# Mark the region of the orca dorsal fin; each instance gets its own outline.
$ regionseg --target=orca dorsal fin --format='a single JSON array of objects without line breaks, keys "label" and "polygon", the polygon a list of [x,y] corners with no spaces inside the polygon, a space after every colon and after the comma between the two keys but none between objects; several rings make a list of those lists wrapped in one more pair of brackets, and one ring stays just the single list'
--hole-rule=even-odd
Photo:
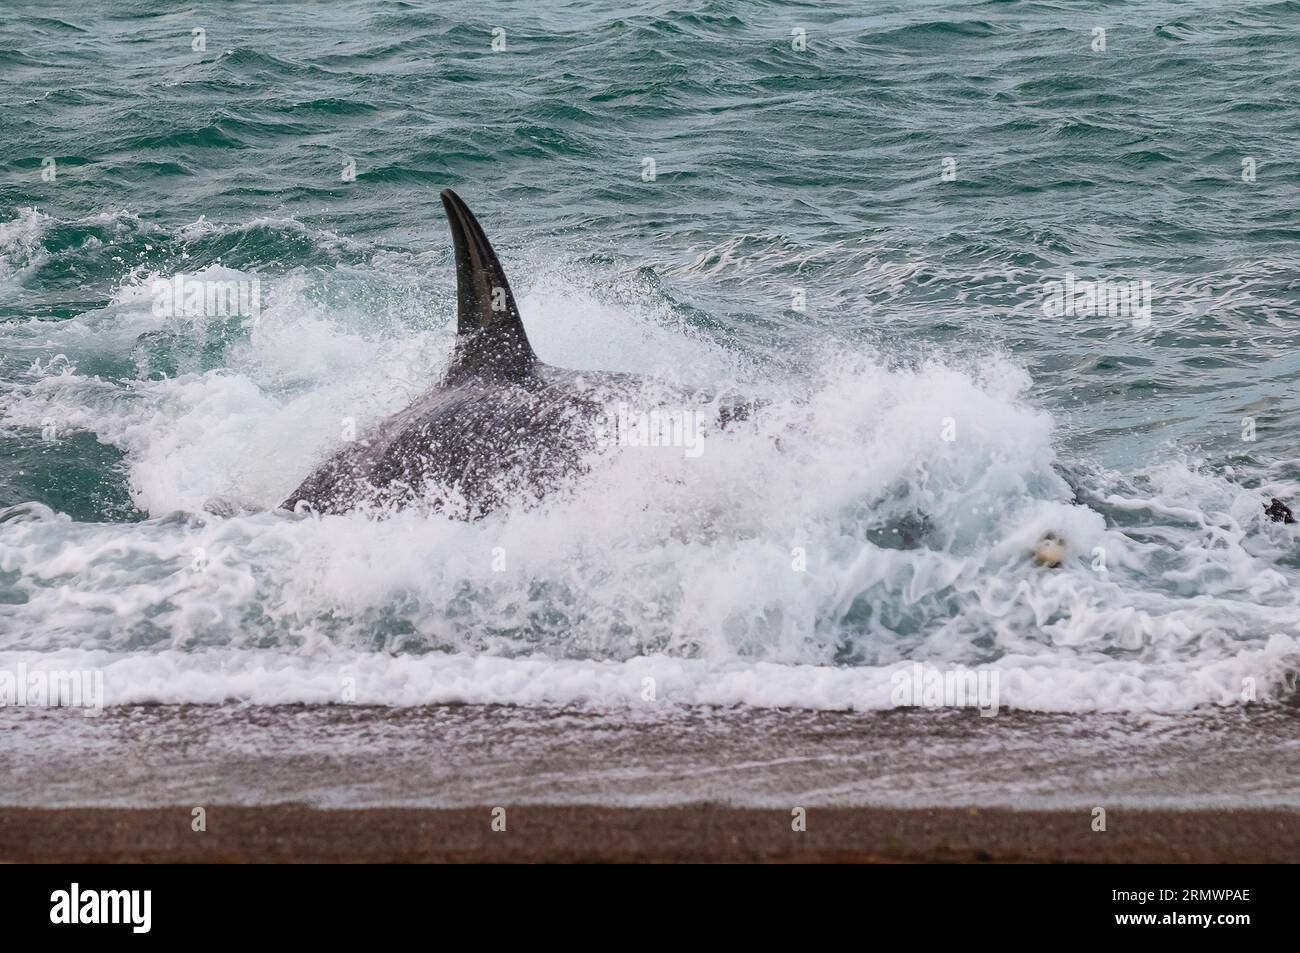
[{"label": "orca dorsal fin", "polygon": [[448,216],[454,245],[458,291],[458,323],[455,353],[448,371],[449,378],[490,373],[515,378],[527,375],[538,362],[526,335],[518,308],[501,265],[482,228],[461,198],[453,190],[447,189],[440,194]]}]

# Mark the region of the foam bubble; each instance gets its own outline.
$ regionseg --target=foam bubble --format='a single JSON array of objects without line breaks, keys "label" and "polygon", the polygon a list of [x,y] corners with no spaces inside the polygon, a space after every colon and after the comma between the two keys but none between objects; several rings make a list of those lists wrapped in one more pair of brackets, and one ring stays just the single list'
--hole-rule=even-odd
[{"label": "foam bubble", "polygon": [[31,208],[20,208],[15,218],[7,222],[0,222],[0,291],[6,291],[17,285],[25,274],[38,267],[48,256],[41,243],[50,226],[51,220],[49,216]]},{"label": "foam bubble", "polygon": [[[662,696],[690,703],[883,707],[890,673],[911,658],[942,666],[990,666],[1003,674],[1004,705],[1055,710],[1098,708],[1173,709],[1241,700],[1245,677],[1267,698],[1296,657],[1298,581],[1280,528],[1263,525],[1257,495],[1177,459],[1127,477],[1100,470],[1085,474],[1090,505],[1076,505],[1056,469],[1055,420],[1033,404],[1029,375],[997,352],[904,363],[846,349],[820,357],[816,379],[757,369],[683,326],[661,299],[633,280],[612,288],[573,268],[535,282],[521,299],[538,352],[560,366],[663,370],[756,397],[762,409],[751,421],[709,435],[703,456],[626,448],[593,457],[591,473],[534,508],[502,511],[472,524],[413,510],[378,521],[359,514],[308,519],[267,512],[337,445],[345,417],[360,429],[405,405],[440,375],[453,341],[447,299],[398,300],[390,315],[324,293],[316,275],[293,272],[266,290],[262,315],[253,325],[153,316],[142,274],[104,309],[44,330],[51,344],[143,361],[139,375],[112,379],[80,373],[74,357],[11,386],[3,413],[7,427],[85,429],[122,450],[133,502],[151,518],[140,524],[75,523],[38,506],[8,513],[0,555],[8,649],[66,661],[88,651],[114,672],[110,696],[122,701],[330,701],[343,667],[363,672],[362,701],[630,702],[645,675],[674,686]],[[1063,568],[1045,571],[1029,555],[1045,534],[1066,540]],[[162,369],[152,363],[149,341],[162,341]]]}]

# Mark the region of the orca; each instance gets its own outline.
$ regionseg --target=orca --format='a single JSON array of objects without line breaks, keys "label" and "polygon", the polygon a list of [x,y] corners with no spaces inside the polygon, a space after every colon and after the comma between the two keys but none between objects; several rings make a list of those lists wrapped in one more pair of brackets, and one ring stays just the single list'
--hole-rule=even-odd
[{"label": "orca", "polygon": [[539,360],[530,343],[506,275],[479,222],[456,192],[448,189],[441,192],[453,240],[457,285],[457,334],[451,361],[441,380],[406,409],[386,419],[324,461],[280,505],[288,510],[340,514],[365,506],[381,510],[401,508],[413,503],[430,503],[472,520],[511,500],[535,501],[559,484],[583,472],[600,438],[595,423],[614,402],[635,390],[638,379],[626,374],[581,372],[554,367]]}]

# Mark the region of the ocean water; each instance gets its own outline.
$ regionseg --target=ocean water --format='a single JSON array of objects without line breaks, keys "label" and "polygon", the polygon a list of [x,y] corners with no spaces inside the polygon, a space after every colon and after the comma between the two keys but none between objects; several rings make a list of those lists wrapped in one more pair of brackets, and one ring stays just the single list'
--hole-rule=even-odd
[{"label": "ocean water", "polygon": [[[107,703],[196,702],[422,704],[452,702],[619,706],[714,704],[817,709],[888,709],[895,674],[912,663],[997,672],[1005,708],[1156,713],[1293,701],[1300,662],[1300,536],[1263,515],[1271,497],[1299,503],[1300,3],[910,2],[503,3],[334,2],[67,5],[6,0],[0,25],[0,668],[101,669]],[[419,508],[391,516],[292,517],[273,508],[338,444],[345,418],[362,430],[425,391],[446,367],[455,328],[451,248],[438,190],[454,187],[478,214],[504,261],[539,356],[559,366],[645,373],[650,395],[687,383],[751,394],[763,408],[746,426],[710,436],[702,456],[632,449],[595,455],[590,473],[534,508],[510,507],[471,524]],[[156,281],[181,277],[258,284],[256,316],[157,314]],[[1051,313],[1051,287],[1067,279],[1150,287],[1146,313]],[[1048,533],[1065,541],[1064,565],[1045,570],[1029,554]]]}]

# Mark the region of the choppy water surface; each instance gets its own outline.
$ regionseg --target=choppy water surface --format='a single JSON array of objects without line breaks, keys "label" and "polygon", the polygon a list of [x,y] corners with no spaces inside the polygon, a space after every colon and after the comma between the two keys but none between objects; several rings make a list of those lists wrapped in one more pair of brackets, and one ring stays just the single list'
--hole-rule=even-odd
[{"label": "choppy water surface", "polygon": [[[651,678],[660,701],[824,708],[888,708],[893,670],[909,660],[998,671],[1003,705],[1046,710],[1173,710],[1287,697],[1300,664],[1300,546],[1295,528],[1263,519],[1270,497],[1300,501],[1298,304],[1300,3],[894,3],[641,5],[354,2],[72,6],[10,1],[0,26],[0,665],[104,669],[107,701],[370,702],[640,702]],[[741,390],[765,402],[751,425],[710,437],[706,453],[610,451],[542,508],[507,510],[472,524],[430,512],[302,519],[270,511],[338,442],[344,417],[364,426],[404,406],[445,367],[455,325],[451,252],[437,190],[453,186],[479,214],[507,264],[532,340],[544,361]],[[154,282],[179,276],[260,283],[258,319],[157,315]],[[1150,282],[1150,318],[1044,312],[1048,282]],[[1049,532],[1067,541],[1065,566],[1043,571],[1027,554]]]}]

